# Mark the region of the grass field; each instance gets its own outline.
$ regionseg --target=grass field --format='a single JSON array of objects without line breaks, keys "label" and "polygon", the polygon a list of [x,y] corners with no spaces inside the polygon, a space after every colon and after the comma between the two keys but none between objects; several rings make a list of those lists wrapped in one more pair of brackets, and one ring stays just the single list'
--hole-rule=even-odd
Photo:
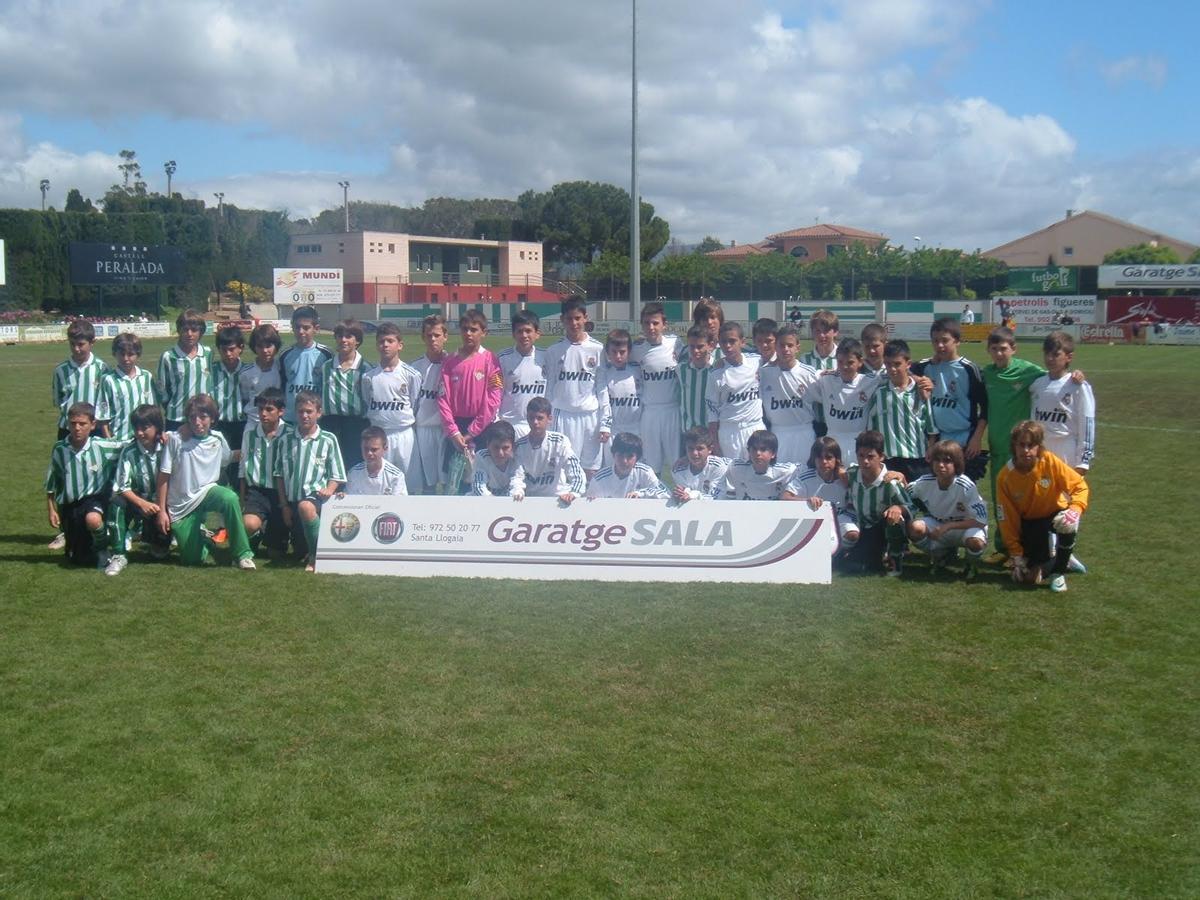
[{"label": "grass field", "polygon": [[1200,642],[1194,538],[1200,492],[1190,470],[1200,426],[1200,356],[1189,348],[1083,347],[1076,358],[1096,388],[1100,420],[1092,502],[1078,545],[1091,573],[1071,578],[1069,594],[1016,589],[997,571],[969,589],[954,580],[847,578],[823,588],[626,585],[318,576],[266,564],[256,573],[134,562],[119,579],[68,568],[49,550],[42,479],[55,424],[48,384],[62,347],[0,347],[0,396],[7,475],[0,525],[0,895],[25,896],[879,896],[1194,897],[1200,895]]}]

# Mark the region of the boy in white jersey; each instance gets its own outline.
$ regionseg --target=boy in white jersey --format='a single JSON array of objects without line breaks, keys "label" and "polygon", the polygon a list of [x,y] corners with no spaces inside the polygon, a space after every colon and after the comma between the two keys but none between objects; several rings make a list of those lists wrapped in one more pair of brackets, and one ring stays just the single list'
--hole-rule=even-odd
[{"label": "boy in white jersey", "polygon": [[295,413],[295,399],[301,391],[320,392],[320,386],[316,377],[317,370],[334,358],[330,349],[316,341],[319,325],[318,315],[314,307],[304,306],[296,309],[293,313],[291,322],[295,343],[280,355],[281,386],[285,394],[285,420],[294,425],[297,421]]},{"label": "boy in white jersey", "polygon": [[833,508],[836,531],[832,551],[835,555],[843,545],[858,542],[859,530],[854,516],[847,508],[847,489],[841,449],[835,440],[825,436],[816,439],[811,446],[807,464],[804,468],[798,467],[780,498],[789,501],[805,501],[811,509],[816,510],[828,502]]},{"label": "boy in white jersey", "polygon": [[861,342],[849,337],[838,346],[836,375],[821,377],[808,395],[811,404],[815,431],[825,432],[844,448],[854,447],[858,434],[864,429],[867,409],[871,396],[879,385],[879,380],[861,373],[863,358]]},{"label": "boy in white jersey", "polygon": [[163,421],[160,408],[146,404],[138,407],[129,415],[135,438],[123,450],[117,464],[107,516],[111,555],[104,573],[109,576],[119,575],[128,564],[127,552],[130,532],[137,532],[156,558],[164,558],[169,551],[169,539],[157,526],[158,506],[156,502],[157,478],[163,447]]},{"label": "boy in white jersey", "polygon": [[267,322],[255,327],[249,337],[249,348],[255,355],[255,361],[244,369],[239,378],[239,390],[247,423],[252,425],[257,422],[258,409],[256,405],[257,397],[267,388],[281,388],[281,380],[277,357],[282,344],[280,336],[276,328]]},{"label": "boy in white jersey", "polygon": [[764,317],[756,320],[752,327],[752,342],[757,353],[761,359],[760,365],[765,366],[772,363],[776,360],[776,333],[779,327],[775,320]]},{"label": "boy in white jersey", "polygon": [[140,338],[131,333],[121,333],[115,338],[112,345],[112,352],[117,364],[115,368],[105,372],[101,378],[96,409],[104,436],[129,441],[133,436],[133,426],[130,418],[135,409],[144,405],[158,406],[157,392],[152,373],[138,366],[143,347]]},{"label": "boy in white jersey", "polygon": [[745,459],[749,436],[764,427],[758,375],[760,366],[760,357],[742,355],[743,332],[739,323],[728,322],[721,326],[719,339],[724,361],[709,378],[706,396],[710,433],[723,455],[734,460]]},{"label": "boy in white jersey", "polygon": [[810,331],[814,344],[813,350],[807,353],[801,358],[801,362],[819,371],[827,371],[837,368],[837,353],[839,345],[839,319],[832,311],[821,309],[814,313],[810,319]]},{"label": "boy in white jersey", "polygon": [[930,554],[932,570],[943,567],[962,545],[968,553],[964,574],[968,581],[976,578],[977,564],[987,544],[987,508],[974,482],[965,475],[965,457],[961,446],[956,441],[938,441],[931,450],[931,474],[922,476],[908,486],[907,491],[920,515],[910,522],[907,529],[909,539]]},{"label": "boy in white jersey", "polygon": [[764,416],[779,442],[778,458],[781,462],[798,464],[809,450],[814,435],[812,410],[806,399],[820,377],[818,371],[798,361],[800,342],[799,330],[794,325],[783,325],[776,330],[774,346],[775,362],[760,368],[759,376]]},{"label": "boy in white jersey", "polygon": [[422,322],[422,340],[425,346],[425,353],[411,364],[423,376],[415,424],[415,442],[412,466],[414,477],[414,493],[431,494],[436,492],[443,475],[445,436],[439,402],[442,392],[442,368],[447,355],[445,345],[449,337],[444,316],[433,314],[425,317]]},{"label": "boy in white jersey", "polygon": [[274,474],[275,466],[274,456],[281,436],[292,432],[292,425],[282,421],[285,402],[283,392],[277,387],[267,387],[256,398],[256,422],[248,424],[243,436],[239,466],[240,500],[243,512],[243,522],[252,548],[256,550],[260,543],[265,543],[269,556],[274,557],[286,552],[288,537],[279,503]]},{"label": "boy in white jersey", "polygon": [[1043,340],[1043,353],[1047,374],[1036,379],[1030,387],[1032,402],[1032,420],[1042,425],[1045,435],[1045,447],[1082,475],[1087,475],[1094,454],[1095,444],[1095,398],[1089,383],[1076,381],[1071,370],[1075,346],[1073,337],[1064,331],[1054,331]]},{"label": "boy in white jersey", "polygon": [[105,568],[109,563],[107,530],[105,520],[115,468],[124,445],[121,441],[93,436],[96,422],[92,403],[76,402],[67,409],[67,436],[55,444],[45,480],[49,523],[53,528],[62,530],[67,559],[76,564]]},{"label": "boy in white jersey", "polygon": [[536,314],[527,310],[521,310],[513,313],[511,323],[513,346],[503,350],[497,355],[502,375],[502,397],[498,418],[511,424],[517,439],[528,433],[526,406],[533,396],[546,396],[545,351],[536,347],[535,343],[540,337],[540,320]]},{"label": "boy in white jersey", "polygon": [[322,399],[322,429],[337,436],[346,469],[350,469],[361,461],[361,433],[368,426],[361,386],[362,375],[371,368],[359,351],[364,339],[362,324],[353,318],[340,321],[333,331],[337,354],[334,359],[321,364],[315,376]]},{"label": "boy in white jersey", "polygon": [[612,450],[610,445],[614,434],[626,432],[638,435],[642,417],[640,372],[637,367],[629,362],[631,339],[629,332],[623,329],[614,329],[607,336],[605,342],[606,360],[599,373],[599,385],[601,408],[601,422],[599,432],[604,466],[612,466]]},{"label": "boy in white jersey", "polygon": [[528,434],[515,442],[514,453],[518,466],[510,484],[510,494],[514,500],[521,500],[525,496],[557,496],[561,502],[568,504],[584,493],[586,486],[585,472],[567,437],[561,433],[549,430],[552,413],[549,401],[542,397],[534,397],[527,406]]},{"label": "boy in white jersey", "polygon": [[284,524],[298,537],[295,530],[298,525],[302,530],[307,555],[305,572],[314,572],[320,526],[320,508],[347,480],[336,436],[318,427],[322,412],[321,397],[314,392],[304,391],[296,395],[294,407],[297,420],[295,431],[281,437],[274,463],[277,490]]},{"label": "boy in white jersey", "polygon": [[380,363],[362,375],[362,389],[366,415],[371,424],[383,429],[388,439],[387,459],[408,476],[414,447],[413,425],[416,419],[416,408],[422,385],[422,375],[400,359],[403,343],[399,328],[393,321],[379,324],[376,334],[376,342]]},{"label": "boy in white jersey", "polygon": [[483,447],[476,455],[471,494],[477,496],[508,496],[518,467],[515,457],[516,432],[510,423],[501,420],[491,424],[478,438]]},{"label": "boy in white jersey", "polygon": [[630,360],[639,373],[642,414],[640,428],[636,431],[642,439],[644,450],[642,461],[657,473],[674,460],[679,450],[679,440],[682,429],[680,415],[680,394],[677,372],[682,344],[677,336],[666,331],[667,325],[664,304],[654,301],[644,304],[641,316],[642,338],[635,342],[630,354]]},{"label": "boy in white jersey", "polygon": [[728,489],[726,499],[739,500],[779,500],[797,468],[791,464],[776,464],[778,441],[770,431],[758,430],[751,435],[747,443],[748,460],[735,460],[730,467],[727,476]]},{"label": "boy in white jersey", "polygon": [[243,570],[256,569],[248,541],[237,493],[217,483],[222,470],[231,460],[232,452],[224,436],[212,428],[217,414],[216,404],[208,394],[199,394],[189,399],[184,408],[186,428],[168,433],[159,471],[157,492],[158,526],[164,535],[170,532],[175,535],[182,565],[200,565],[208,556],[208,546],[201,526],[208,514],[217,512],[223,520],[234,557],[234,565]]},{"label": "boy in white jersey", "polygon": [[156,377],[159,395],[164,407],[164,423],[167,431],[176,431],[185,423],[185,405],[194,396],[201,394],[208,395],[211,390],[213,351],[199,343],[208,326],[203,317],[193,309],[185,309],[176,320],[177,343],[162,354],[159,361]]},{"label": "boy in white jersey", "polygon": [[639,461],[642,450],[641,439],[634,433],[618,433],[614,439],[612,448],[613,464],[600,470],[587,486],[587,499],[616,498],[646,498],[669,499],[670,493],[650,467]]},{"label": "boy in white jersey", "polygon": [[339,498],[347,495],[404,496],[408,494],[406,480],[403,473],[385,458],[387,446],[387,434],[378,426],[369,426],[363,430],[360,441],[362,460],[349,470],[344,491],[338,493]]},{"label": "boy in white jersey", "polygon": [[587,334],[588,317],[585,300],[578,297],[572,297],[563,302],[561,317],[565,337],[546,351],[547,397],[554,411],[554,429],[567,437],[587,475],[593,474],[601,465],[601,450],[599,438],[600,404],[597,377],[603,353],[603,346]]},{"label": "boy in white jersey", "polygon": [[671,496],[680,503],[696,500],[707,500],[720,499],[725,491],[730,460],[712,454],[712,442],[707,427],[697,426],[684,433],[685,459],[677,462],[672,469],[672,478],[674,485]]}]

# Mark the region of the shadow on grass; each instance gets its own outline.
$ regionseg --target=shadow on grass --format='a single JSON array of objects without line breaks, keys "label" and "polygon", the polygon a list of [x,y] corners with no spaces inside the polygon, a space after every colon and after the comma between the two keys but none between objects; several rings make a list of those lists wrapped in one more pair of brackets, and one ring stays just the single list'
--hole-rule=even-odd
[{"label": "shadow on grass", "polygon": [[27,533],[15,534],[0,534],[0,545],[5,543],[38,546],[46,548],[53,536],[50,532],[42,534],[31,534]]}]

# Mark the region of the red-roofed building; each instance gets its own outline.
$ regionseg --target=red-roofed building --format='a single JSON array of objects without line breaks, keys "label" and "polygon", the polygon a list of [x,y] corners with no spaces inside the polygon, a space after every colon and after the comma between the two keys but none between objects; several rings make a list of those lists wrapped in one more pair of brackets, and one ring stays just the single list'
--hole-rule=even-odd
[{"label": "red-roofed building", "polygon": [[730,246],[707,253],[709,257],[724,262],[740,261],[752,256],[773,253],[785,254],[803,261],[821,260],[837,253],[856,243],[861,243],[873,248],[888,240],[884,235],[846,226],[820,223],[811,226],[794,229],[769,235],[762,241],[750,244],[738,245],[732,242]]}]

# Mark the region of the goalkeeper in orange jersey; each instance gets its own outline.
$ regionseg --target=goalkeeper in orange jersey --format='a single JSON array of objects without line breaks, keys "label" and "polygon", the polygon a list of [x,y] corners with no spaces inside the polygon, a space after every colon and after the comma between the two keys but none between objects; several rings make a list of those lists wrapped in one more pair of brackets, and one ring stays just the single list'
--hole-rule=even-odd
[{"label": "goalkeeper in orange jersey", "polygon": [[[1012,429],[1010,438],[1011,458],[999,474],[997,481],[997,502],[999,526],[1013,562],[1012,578],[1019,583],[1037,584],[1044,574],[1051,574],[1050,589],[1056,592],[1067,591],[1065,574],[1076,540],[1080,519],[1088,504],[1089,490],[1085,479],[1065,462],[1046,449],[1044,428],[1035,421],[1022,421]],[[1057,549],[1051,550],[1051,534],[1057,535]]]}]

